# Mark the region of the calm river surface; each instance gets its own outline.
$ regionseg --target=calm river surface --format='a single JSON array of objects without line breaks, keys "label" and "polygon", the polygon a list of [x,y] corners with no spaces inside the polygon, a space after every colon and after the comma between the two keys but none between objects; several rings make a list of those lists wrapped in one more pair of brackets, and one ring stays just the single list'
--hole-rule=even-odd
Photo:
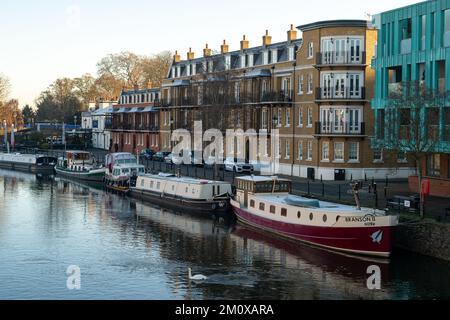
[{"label": "calm river surface", "polygon": [[[56,178],[51,178],[0,170],[0,299],[243,299],[450,299],[450,264],[441,261],[404,252],[396,252],[389,263],[354,258],[284,241],[220,219],[183,214],[161,209],[152,205],[106,193],[101,190]],[[366,288],[367,268],[374,264],[380,266],[382,274],[381,290],[371,291]],[[67,290],[67,268],[73,265],[79,266],[81,273],[81,290]],[[195,274],[200,273],[208,276],[208,280],[197,284],[188,280],[187,271],[190,266]]]}]

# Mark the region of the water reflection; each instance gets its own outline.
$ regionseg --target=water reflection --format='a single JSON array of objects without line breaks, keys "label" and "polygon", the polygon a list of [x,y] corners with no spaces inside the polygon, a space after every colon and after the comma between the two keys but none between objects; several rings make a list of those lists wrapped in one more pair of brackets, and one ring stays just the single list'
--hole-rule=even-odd
[{"label": "water reflection", "polygon": [[[357,258],[280,240],[262,232],[238,225],[231,219],[175,212],[128,198],[106,193],[101,189],[53,177],[39,177],[14,172],[0,171],[0,298],[13,299],[207,299],[375,299],[448,298],[450,285],[448,276],[449,264],[399,251],[388,265],[385,261]],[[74,263],[82,268],[82,290],[77,293],[65,289],[65,269]],[[371,291],[366,288],[367,267],[374,264],[380,266],[382,273],[382,291]],[[187,267],[210,277],[207,281],[197,283],[187,280]]]}]

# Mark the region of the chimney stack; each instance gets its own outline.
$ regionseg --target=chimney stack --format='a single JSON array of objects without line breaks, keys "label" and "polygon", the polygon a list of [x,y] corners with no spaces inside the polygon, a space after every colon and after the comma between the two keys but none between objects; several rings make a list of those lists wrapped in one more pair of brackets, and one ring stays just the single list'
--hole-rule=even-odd
[{"label": "chimney stack", "polygon": [[178,52],[179,51],[175,51],[174,60],[173,59],[174,63],[177,63],[181,61],[181,57]]},{"label": "chimney stack", "polygon": [[249,48],[249,42],[250,41],[246,40],[246,36],[244,34],[243,39],[241,42],[241,51],[243,51]]},{"label": "chimney stack", "polygon": [[291,42],[296,40],[297,38],[297,32],[294,28],[293,24],[291,24],[291,27],[289,31],[287,32],[288,36],[288,42]]},{"label": "chimney stack", "polygon": [[195,55],[191,48],[189,48],[189,52],[187,54],[187,60],[193,60],[195,57]]},{"label": "chimney stack", "polygon": [[226,40],[224,40],[222,45],[221,46],[221,53],[224,54],[228,53],[229,51],[229,45],[226,44]]},{"label": "chimney stack", "polygon": [[208,57],[212,55],[212,50],[210,49],[209,48],[207,43],[204,50],[204,57]]},{"label": "chimney stack", "polygon": [[266,32],[265,36],[263,36],[263,46],[267,46],[271,45],[272,41],[272,37],[269,34],[267,29]]}]

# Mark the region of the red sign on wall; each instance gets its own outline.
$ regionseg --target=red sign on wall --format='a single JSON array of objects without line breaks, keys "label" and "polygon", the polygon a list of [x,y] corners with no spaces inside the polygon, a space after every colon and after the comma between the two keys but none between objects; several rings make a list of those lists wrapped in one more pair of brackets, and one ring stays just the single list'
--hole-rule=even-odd
[{"label": "red sign on wall", "polygon": [[430,194],[430,180],[428,179],[423,179],[421,185],[421,194],[424,196],[429,196]]}]

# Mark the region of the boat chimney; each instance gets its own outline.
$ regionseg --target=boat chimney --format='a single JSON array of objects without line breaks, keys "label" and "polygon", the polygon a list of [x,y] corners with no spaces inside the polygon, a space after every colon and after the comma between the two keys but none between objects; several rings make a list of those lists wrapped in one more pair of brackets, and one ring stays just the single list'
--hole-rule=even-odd
[{"label": "boat chimney", "polygon": [[356,183],[351,184],[352,188],[352,191],[354,196],[357,209],[357,210],[361,210],[361,206],[359,194],[359,182],[354,182]]}]

